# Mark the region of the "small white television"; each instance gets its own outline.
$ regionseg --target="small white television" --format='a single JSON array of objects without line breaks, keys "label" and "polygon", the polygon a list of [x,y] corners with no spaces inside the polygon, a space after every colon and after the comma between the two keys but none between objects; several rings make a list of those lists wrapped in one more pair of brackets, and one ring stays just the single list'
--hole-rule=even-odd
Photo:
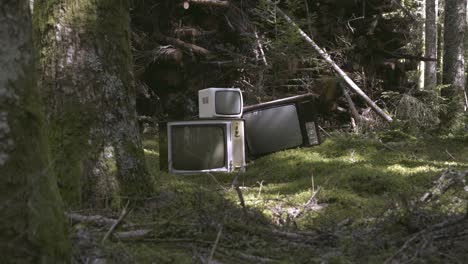
[{"label": "small white television", "polygon": [[167,143],[159,146],[167,149],[161,152],[160,154],[167,157],[160,157],[160,161],[167,162],[166,164],[161,163],[161,169],[165,169],[171,173],[178,174],[192,174],[208,172],[232,172],[237,169],[243,169],[245,165],[244,121],[240,119],[225,119],[221,120],[198,120],[190,121],[170,122],[166,123]]},{"label": "small white television", "polygon": [[239,118],[242,116],[243,108],[243,99],[241,90],[237,88],[206,88],[208,89],[199,90],[198,94],[199,98],[199,118]]}]

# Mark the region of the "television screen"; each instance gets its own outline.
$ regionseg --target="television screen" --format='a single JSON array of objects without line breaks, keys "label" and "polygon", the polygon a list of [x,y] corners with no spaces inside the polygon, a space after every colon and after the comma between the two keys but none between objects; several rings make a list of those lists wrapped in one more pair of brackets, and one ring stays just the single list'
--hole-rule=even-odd
[{"label": "television screen", "polygon": [[243,117],[245,121],[245,134],[248,147],[250,154],[255,155],[265,154],[285,149],[299,146],[303,144],[302,132],[297,111],[295,104],[289,104],[287,105],[277,106],[245,113],[244,113]]},{"label": "television screen", "polygon": [[236,115],[241,113],[241,106],[242,108],[241,102],[240,93],[236,91],[216,91],[215,96],[215,108],[216,114],[227,115]]},{"label": "television screen", "polygon": [[177,125],[172,128],[172,144],[171,148],[172,152],[172,165],[175,170],[182,170],[189,171],[204,170],[216,168],[220,168],[225,166],[226,156],[225,125],[214,125]]}]

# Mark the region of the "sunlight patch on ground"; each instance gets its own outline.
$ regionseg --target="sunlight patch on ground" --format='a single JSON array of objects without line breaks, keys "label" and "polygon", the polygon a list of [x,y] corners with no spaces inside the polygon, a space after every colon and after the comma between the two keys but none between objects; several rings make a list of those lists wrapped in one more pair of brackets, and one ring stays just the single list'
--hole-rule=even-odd
[{"label": "sunlight patch on ground", "polygon": [[404,166],[400,164],[395,164],[393,165],[388,167],[387,169],[390,173],[391,172],[397,173],[401,175],[408,176],[419,173],[423,173],[434,172],[440,171],[440,169],[433,166],[426,165],[424,166],[410,167]]}]

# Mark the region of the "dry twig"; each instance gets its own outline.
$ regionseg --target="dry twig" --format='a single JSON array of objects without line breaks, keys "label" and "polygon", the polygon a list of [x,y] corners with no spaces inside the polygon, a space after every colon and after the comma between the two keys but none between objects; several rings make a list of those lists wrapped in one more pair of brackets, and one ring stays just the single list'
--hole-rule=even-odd
[{"label": "dry twig", "polygon": [[111,227],[105,235],[102,240],[101,243],[104,243],[108,238],[121,223],[126,216],[127,216],[130,211],[128,208],[130,201],[127,201],[127,203],[123,209],[118,219]]}]

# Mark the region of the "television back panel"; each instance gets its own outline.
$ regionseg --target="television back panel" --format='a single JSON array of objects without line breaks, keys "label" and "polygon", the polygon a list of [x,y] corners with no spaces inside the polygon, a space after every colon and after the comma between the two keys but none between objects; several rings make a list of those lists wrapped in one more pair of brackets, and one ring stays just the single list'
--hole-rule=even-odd
[{"label": "television back panel", "polygon": [[296,103],[297,107],[301,124],[301,128],[303,131],[303,146],[311,146],[320,144],[320,138],[319,136],[317,122],[316,123],[317,117],[316,115],[317,111],[317,104],[312,100],[310,101],[305,101]]},{"label": "television back panel", "polygon": [[295,104],[290,104],[286,105],[277,106],[256,110],[244,114],[244,118],[246,122],[246,138],[249,150],[252,155],[261,155],[299,146],[303,144],[303,138],[297,109]]},{"label": "television back panel", "polygon": [[199,118],[240,118],[242,115],[243,106],[243,102],[242,93],[240,89],[236,88],[208,88],[199,91]]},{"label": "television back panel", "polygon": [[286,103],[279,102],[276,104],[267,102],[265,106],[256,105],[243,113],[243,117],[246,123],[245,125],[247,148],[249,158],[255,158],[263,155],[290,148],[311,146],[320,144],[320,137],[317,129],[316,116],[316,104],[314,100],[306,101],[294,101]]}]

